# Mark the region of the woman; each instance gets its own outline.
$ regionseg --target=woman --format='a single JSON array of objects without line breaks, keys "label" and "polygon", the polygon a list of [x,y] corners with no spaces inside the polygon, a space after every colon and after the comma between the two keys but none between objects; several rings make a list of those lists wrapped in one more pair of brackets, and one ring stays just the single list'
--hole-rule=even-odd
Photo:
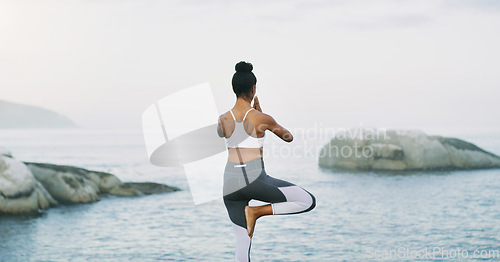
[{"label": "woman", "polygon": [[[252,64],[241,61],[234,66],[236,70],[232,79],[232,86],[237,98],[235,105],[232,109],[219,117],[218,133],[220,137],[224,137],[228,151],[228,161],[225,168],[223,190],[224,195],[223,199],[236,236],[236,261],[250,261],[250,248],[256,220],[262,216],[271,215],[295,214],[310,211],[315,207],[315,197],[304,189],[289,182],[274,178],[266,174],[263,159],[263,143],[265,136],[265,131],[269,130],[286,142],[291,142],[294,138],[289,131],[277,123],[273,117],[262,112],[258,99],[255,95],[256,91],[256,78],[252,71]],[[262,206],[248,206],[249,201],[253,199],[269,203]],[[253,99],[254,105],[250,106]]]}]

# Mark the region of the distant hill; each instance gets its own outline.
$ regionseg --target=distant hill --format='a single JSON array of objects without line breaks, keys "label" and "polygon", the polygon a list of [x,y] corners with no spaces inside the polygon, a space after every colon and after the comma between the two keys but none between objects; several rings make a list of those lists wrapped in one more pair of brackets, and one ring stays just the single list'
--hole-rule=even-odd
[{"label": "distant hill", "polygon": [[66,117],[55,112],[40,107],[20,104],[0,100],[0,129],[11,128],[55,128],[74,127],[78,127],[75,123]]}]

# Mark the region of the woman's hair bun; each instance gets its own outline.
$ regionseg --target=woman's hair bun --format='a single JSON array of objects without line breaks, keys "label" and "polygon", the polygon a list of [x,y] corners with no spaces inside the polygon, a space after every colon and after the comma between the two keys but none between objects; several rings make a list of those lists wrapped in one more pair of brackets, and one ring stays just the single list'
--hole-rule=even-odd
[{"label": "woman's hair bun", "polygon": [[252,72],[253,68],[253,65],[244,61],[241,61],[237,63],[235,67],[236,72]]}]

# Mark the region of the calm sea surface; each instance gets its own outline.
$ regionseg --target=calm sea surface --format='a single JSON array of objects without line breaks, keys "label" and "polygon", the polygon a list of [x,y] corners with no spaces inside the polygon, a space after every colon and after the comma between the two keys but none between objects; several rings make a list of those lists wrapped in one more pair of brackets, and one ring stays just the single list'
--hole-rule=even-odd
[{"label": "calm sea surface", "polygon": [[[306,214],[283,216],[267,216],[258,221],[252,244],[252,259],[256,261],[331,261],[402,260],[418,258],[423,261],[438,260],[472,260],[487,256],[486,252],[497,252],[497,257],[482,260],[500,260],[500,170],[459,171],[451,172],[416,172],[408,174],[391,174],[374,172],[358,173],[342,172],[319,168],[314,150],[328,141],[327,137],[298,137],[290,144],[280,143],[277,138],[266,139],[264,159],[267,173],[271,176],[289,181],[303,187],[315,195],[318,204],[314,210]],[[6,216],[0,217],[0,261],[233,261],[234,238],[230,222],[221,199],[195,206],[183,170],[179,168],[160,168],[149,164],[141,130],[97,130],[93,129],[57,130],[44,129],[39,130],[0,130],[0,144],[8,148],[18,160],[72,165],[90,169],[111,172],[124,181],[153,181],[181,187],[180,192],[131,198],[125,197],[103,197],[100,201],[89,204],[60,206],[43,211],[39,215],[18,217]],[[500,132],[467,132],[457,133],[442,131],[434,134],[454,136],[471,142],[500,156]]]}]

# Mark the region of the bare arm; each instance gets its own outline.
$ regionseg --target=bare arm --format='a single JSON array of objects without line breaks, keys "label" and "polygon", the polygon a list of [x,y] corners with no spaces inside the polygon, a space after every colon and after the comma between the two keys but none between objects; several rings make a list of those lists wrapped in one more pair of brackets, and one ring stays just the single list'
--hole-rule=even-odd
[{"label": "bare arm", "polygon": [[217,132],[219,136],[219,137],[223,137],[225,136],[223,130],[223,124],[221,118],[222,118],[222,114],[220,117],[219,115],[218,121]]},{"label": "bare arm", "polygon": [[289,131],[285,128],[279,124],[277,122],[273,117],[267,114],[263,113],[264,117],[264,125],[265,129],[269,130],[286,142],[292,142],[293,140],[293,136],[290,131]]},{"label": "bare arm", "polygon": [[263,113],[260,104],[259,100],[257,96],[255,96],[254,99],[254,103],[253,108],[258,111],[262,113],[263,119],[263,124],[258,128],[260,132],[264,132],[265,130],[269,130],[275,134],[283,140],[287,142],[292,142],[293,140],[293,135],[285,128],[279,124],[277,122],[273,117],[267,114]]}]

